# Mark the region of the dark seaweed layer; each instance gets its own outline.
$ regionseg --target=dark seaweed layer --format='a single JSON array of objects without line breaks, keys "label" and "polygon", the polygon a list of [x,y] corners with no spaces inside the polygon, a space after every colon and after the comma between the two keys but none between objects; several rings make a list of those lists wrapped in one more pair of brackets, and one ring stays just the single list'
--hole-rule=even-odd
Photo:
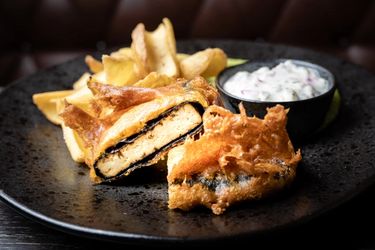
[{"label": "dark seaweed layer", "polygon": [[[211,177],[213,178],[207,178],[201,175],[197,174],[196,174],[185,180],[185,182],[185,183],[191,187],[196,184],[200,184],[207,188],[207,189],[211,191],[215,191],[218,186],[221,185],[228,187],[232,184],[237,184],[241,182],[250,180],[252,177],[251,175],[241,174],[237,175],[234,179],[230,179],[226,176],[222,174],[216,174]],[[173,185],[181,185],[184,181],[184,180],[180,179],[176,179],[172,184]]]},{"label": "dark seaweed layer", "polygon": [[158,117],[147,122],[143,129],[139,132],[127,138],[125,138],[120,141],[115,145],[106,149],[104,153],[97,160],[94,165],[94,169],[97,176],[101,177],[104,181],[102,182],[112,182],[122,178],[125,174],[134,170],[138,168],[150,165],[149,162],[151,162],[153,159],[172,147],[185,140],[188,136],[196,134],[200,132],[203,126],[202,123],[197,126],[190,131],[176,139],[172,141],[163,147],[139,161],[130,165],[129,167],[121,171],[117,176],[111,177],[106,177],[100,170],[97,166],[98,161],[104,158],[110,154],[113,154],[117,152],[123,147],[128,145],[132,143],[146,132],[153,129],[156,126],[166,117],[170,115],[173,111],[177,110],[184,105],[191,104],[202,116],[204,112],[204,108],[199,103],[193,102],[185,102],[167,110],[159,115]]},{"label": "dark seaweed layer", "polygon": [[[240,174],[236,175],[234,179],[229,179],[225,174],[216,173],[210,178],[205,177],[199,174],[192,175],[191,177],[184,180],[182,179],[177,179],[173,181],[172,185],[180,185],[184,182],[191,187],[196,184],[200,184],[207,188],[207,189],[214,192],[219,185],[224,185],[228,187],[233,184],[237,184],[241,182],[250,180],[253,176],[246,174]],[[276,173],[272,176],[277,181],[281,180],[285,181],[290,174],[290,167],[283,162],[282,166],[283,166],[284,170]]]}]

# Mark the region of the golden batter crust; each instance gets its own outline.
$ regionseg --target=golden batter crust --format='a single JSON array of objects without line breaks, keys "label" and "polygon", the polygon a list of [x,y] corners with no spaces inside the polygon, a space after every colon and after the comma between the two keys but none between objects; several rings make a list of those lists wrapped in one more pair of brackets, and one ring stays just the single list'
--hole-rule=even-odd
[{"label": "golden batter crust", "polygon": [[241,114],[234,114],[218,106],[210,106],[206,111],[203,117],[204,132],[198,140],[190,140],[170,151],[168,157],[169,209],[179,208],[183,210],[188,210],[198,205],[203,205],[211,209],[216,214],[222,214],[231,204],[246,200],[260,198],[276,190],[281,189],[294,179],[297,165],[301,158],[300,151],[295,152],[286,130],[287,112],[281,104],[269,109],[264,119],[253,117],[248,117],[242,105],[240,105]]}]

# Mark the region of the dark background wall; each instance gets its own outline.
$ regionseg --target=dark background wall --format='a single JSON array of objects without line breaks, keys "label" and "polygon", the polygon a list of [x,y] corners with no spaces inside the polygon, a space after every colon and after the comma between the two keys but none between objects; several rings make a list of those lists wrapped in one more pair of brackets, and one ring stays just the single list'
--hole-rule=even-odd
[{"label": "dark background wall", "polygon": [[341,57],[375,72],[375,1],[368,0],[230,0],[92,0],[6,0],[0,2],[0,85],[4,85],[20,77],[25,76],[45,67],[59,63],[75,56],[106,48],[128,45],[130,41],[130,34],[135,25],[140,22],[145,23],[147,29],[152,30],[160,23],[163,17],[169,17],[173,23],[177,39],[203,38],[244,39],[287,44],[323,51]]}]

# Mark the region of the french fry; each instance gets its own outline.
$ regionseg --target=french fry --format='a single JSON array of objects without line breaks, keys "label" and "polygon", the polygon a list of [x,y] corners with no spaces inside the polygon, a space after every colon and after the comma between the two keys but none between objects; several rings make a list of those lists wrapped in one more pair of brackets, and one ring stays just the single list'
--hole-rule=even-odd
[{"label": "french fry", "polygon": [[212,50],[208,49],[207,50],[198,52],[182,60],[180,64],[182,75],[184,78],[189,79],[193,79],[194,77],[199,75],[203,73],[208,66],[211,58],[211,51]]},{"label": "french fry", "polygon": [[149,60],[151,71],[155,71],[159,73],[164,74],[171,77],[179,77],[179,68],[177,62],[176,50],[176,46],[174,38],[173,29],[169,20],[165,18],[162,25],[161,23],[156,30],[152,32],[146,32],[146,39],[147,47],[149,50]]},{"label": "french fry", "polygon": [[162,21],[165,27],[166,31],[166,35],[167,45],[168,45],[170,50],[172,54],[175,58],[176,61],[177,55],[176,43],[175,36],[173,26],[171,22],[168,18],[163,18],[163,20]]},{"label": "french fry", "polygon": [[74,93],[74,90],[65,90],[61,91],[56,91],[34,94],[32,98],[34,103],[38,108],[45,116],[49,121],[57,125],[61,125],[62,121],[58,114],[59,114],[57,108],[58,99],[62,99]]},{"label": "french fry", "polygon": [[99,72],[95,74],[91,75],[91,76],[87,82],[87,83],[91,81],[94,81],[98,83],[104,84],[108,84],[106,79],[106,75],[105,71],[100,71],[102,72]]},{"label": "french fry", "polygon": [[74,92],[70,95],[65,97],[65,99],[68,103],[72,104],[94,117],[97,115],[95,109],[92,108],[91,102],[93,99],[93,95],[90,89],[86,86]]},{"label": "french fry", "polygon": [[192,79],[197,76],[201,76],[208,77],[217,75],[218,73],[226,67],[227,62],[227,58],[225,54],[221,49],[215,48],[209,48],[198,52],[181,60],[180,63],[180,67],[182,72],[182,76],[187,79]]},{"label": "french fry", "polygon": [[176,43],[171,22],[167,18],[163,18],[163,23],[159,25],[157,29],[152,32],[147,31],[142,23],[138,24],[132,33],[132,37],[133,41],[131,47],[133,51],[135,61],[139,69],[141,75],[147,76],[146,75],[151,72],[157,72],[172,77],[178,77],[180,73],[178,63],[176,52]]},{"label": "french fry", "polygon": [[117,57],[125,57],[131,59],[135,60],[134,59],[134,57],[132,49],[128,47],[123,47],[125,48],[122,48],[116,51],[111,53],[110,56]]},{"label": "french fry", "polygon": [[89,55],[88,54],[85,58],[85,62],[88,66],[91,72],[96,73],[97,73],[103,70],[103,64],[99,61],[97,60],[93,57]]},{"label": "french fry", "polygon": [[104,68],[105,78],[106,84],[117,86],[126,86],[131,85],[141,79],[137,74],[135,70],[135,62],[128,58],[122,57],[124,58],[117,57],[117,58],[105,55],[102,58]]},{"label": "french fry", "polygon": [[145,77],[151,70],[149,66],[148,59],[148,50],[146,44],[146,40],[145,35],[146,31],[144,26],[145,25],[141,23],[136,26],[131,35],[132,37],[132,42],[131,47],[132,53],[134,57],[134,60],[137,66],[137,70],[139,74],[140,75]]},{"label": "french fry", "polygon": [[210,77],[218,75],[227,65],[227,57],[223,50],[222,50],[218,48],[215,48],[211,50],[211,57],[208,65],[201,75],[202,76],[207,78]]},{"label": "french fry", "polygon": [[183,53],[177,53],[177,59],[179,63],[180,64],[182,60],[190,56],[189,54]]},{"label": "french fry", "polygon": [[63,136],[68,149],[73,160],[78,163],[83,163],[85,158],[85,156],[84,147],[83,147],[79,137],[74,130],[73,130],[63,124],[62,125]]},{"label": "french fry", "polygon": [[138,87],[153,88],[161,87],[166,86],[176,81],[174,80],[176,79],[167,76],[165,75],[160,74],[156,72],[152,72],[143,79],[134,84],[134,86]]},{"label": "french fry", "polygon": [[86,86],[88,81],[90,77],[90,74],[86,72],[73,84],[73,89],[76,90],[81,89],[81,88]]}]

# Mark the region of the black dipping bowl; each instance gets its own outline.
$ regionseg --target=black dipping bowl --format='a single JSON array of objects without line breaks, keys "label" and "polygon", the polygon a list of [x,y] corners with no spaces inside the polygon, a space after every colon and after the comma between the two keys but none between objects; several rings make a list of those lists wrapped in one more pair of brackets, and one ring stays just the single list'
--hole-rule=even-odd
[{"label": "black dipping bowl", "polygon": [[331,85],[328,91],[318,96],[309,99],[286,102],[272,102],[252,100],[242,99],[227,92],[223,87],[226,81],[232,76],[239,71],[244,71],[253,72],[261,67],[266,66],[271,68],[282,62],[286,61],[288,59],[278,59],[276,60],[254,61],[231,67],[224,70],[218,76],[216,85],[218,89],[225,107],[233,112],[238,113],[239,111],[238,104],[242,102],[248,115],[251,116],[255,115],[260,118],[264,118],[268,107],[272,107],[278,104],[290,109],[288,115],[287,130],[292,141],[300,142],[316,134],[322,124],[329,109],[336,87],[334,77],[332,73],[326,69],[318,65],[305,61],[289,59],[296,65],[314,69],[319,73],[320,77],[325,78],[329,83]]}]

